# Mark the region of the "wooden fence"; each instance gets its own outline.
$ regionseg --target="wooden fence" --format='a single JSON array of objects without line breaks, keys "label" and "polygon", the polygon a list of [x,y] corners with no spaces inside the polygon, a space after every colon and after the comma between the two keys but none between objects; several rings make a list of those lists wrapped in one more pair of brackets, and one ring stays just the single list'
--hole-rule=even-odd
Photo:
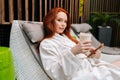
[{"label": "wooden fence", "polygon": [[14,20],[22,20],[37,21],[42,21],[43,19],[43,18],[50,9],[54,7],[61,7],[67,10],[70,14],[71,18],[71,22],[73,23],[77,23],[81,22],[79,20],[79,1],[81,0],[0,0],[0,24],[9,24]]}]

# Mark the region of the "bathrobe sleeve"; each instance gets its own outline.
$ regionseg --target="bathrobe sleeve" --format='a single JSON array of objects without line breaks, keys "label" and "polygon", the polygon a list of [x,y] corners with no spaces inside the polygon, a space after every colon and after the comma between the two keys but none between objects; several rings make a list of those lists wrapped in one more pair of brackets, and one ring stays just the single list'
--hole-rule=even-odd
[{"label": "bathrobe sleeve", "polygon": [[70,48],[63,46],[61,47],[54,43],[55,42],[45,40],[41,42],[40,46],[39,50],[40,48],[40,56],[45,70],[48,74],[53,80],[66,80],[71,79],[72,75],[72,73],[73,75],[75,71],[76,72],[79,67],[79,62],[75,55],[73,55],[70,49]]}]

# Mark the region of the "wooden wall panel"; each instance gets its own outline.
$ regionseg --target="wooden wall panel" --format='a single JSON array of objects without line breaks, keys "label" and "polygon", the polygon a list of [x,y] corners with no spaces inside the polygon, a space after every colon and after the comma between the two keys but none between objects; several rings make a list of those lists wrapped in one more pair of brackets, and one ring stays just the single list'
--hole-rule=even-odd
[{"label": "wooden wall panel", "polygon": [[2,0],[0,0],[0,23],[2,23]]},{"label": "wooden wall panel", "polygon": [[[0,7],[1,5],[0,10],[0,24],[11,24],[11,23],[14,19],[17,20],[22,20],[37,21],[42,21],[44,16],[45,16],[50,9],[54,7],[61,7],[65,9],[70,13],[71,17],[72,24],[73,23],[79,23],[79,2],[80,0],[0,0],[1,1],[0,5],[1,3]],[[10,15],[9,16],[5,13],[5,9],[6,11],[7,9],[5,6],[8,6],[8,9],[10,11],[6,12]],[[6,1],[8,2],[7,5],[6,3],[5,5]],[[38,6],[35,5],[38,4]],[[7,19],[9,20],[6,20]]]},{"label": "wooden wall panel", "polygon": [[28,15],[29,17],[29,9],[28,5],[29,7],[28,2],[30,0],[25,0],[25,20],[27,20],[28,21],[29,19]]},{"label": "wooden wall panel", "polygon": [[4,21],[5,15],[5,8],[4,3],[5,5],[4,0],[0,0],[1,2],[1,14],[0,12],[1,16],[1,21],[0,19],[1,23],[4,23],[5,25],[5,19]]},{"label": "wooden wall panel", "polygon": [[[21,0],[17,0],[17,4],[18,16],[17,17],[19,20],[22,19],[22,4]],[[12,3],[12,5],[13,5],[13,4]],[[15,7],[14,6],[14,8],[15,8]]]},{"label": "wooden wall panel", "polygon": [[111,0],[89,0],[90,2],[90,13],[98,12],[102,12],[110,14],[108,13],[112,14],[110,13],[115,14],[120,14],[120,0],[113,0],[115,1]]}]

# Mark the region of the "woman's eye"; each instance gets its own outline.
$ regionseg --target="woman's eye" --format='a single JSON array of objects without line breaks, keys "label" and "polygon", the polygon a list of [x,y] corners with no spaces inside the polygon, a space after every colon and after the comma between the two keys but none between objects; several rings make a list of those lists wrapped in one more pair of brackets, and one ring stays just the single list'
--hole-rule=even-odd
[{"label": "woman's eye", "polygon": [[59,22],[63,22],[67,23],[66,19],[65,21],[60,19],[58,19],[58,20]]},{"label": "woman's eye", "polygon": [[60,20],[59,18],[58,21],[62,22],[61,18]]}]

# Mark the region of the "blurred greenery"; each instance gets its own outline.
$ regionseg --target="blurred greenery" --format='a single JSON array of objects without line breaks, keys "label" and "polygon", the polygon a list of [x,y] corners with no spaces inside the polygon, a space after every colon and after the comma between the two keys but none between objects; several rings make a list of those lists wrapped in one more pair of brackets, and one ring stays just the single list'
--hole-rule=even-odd
[{"label": "blurred greenery", "polygon": [[114,23],[117,24],[119,27],[120,25],[120,14],[112,14],[104,13],[96,12],[94,13],[90,13],[89,18],[87,21],[87,23],[89,23],[92,27],[93,28],[91,32],[92,32],[95,37],[97,38],[98,34],[98,27],[96,26],[101,26],[105,27],[108,26],[112,26],[110,25]]},{"label": "blurred greenery", "polygon": [[96,12],[98,13],[94,13],[90,15],[90,17],[89,21],[94,24],[99,23],[99,25],[104,27],[109,26],[110,26],[111,21],[112,22],[114,22],[119,25],[120,25],[120,20],[117,14],[110,14],[104,13],[100,13]]}]

